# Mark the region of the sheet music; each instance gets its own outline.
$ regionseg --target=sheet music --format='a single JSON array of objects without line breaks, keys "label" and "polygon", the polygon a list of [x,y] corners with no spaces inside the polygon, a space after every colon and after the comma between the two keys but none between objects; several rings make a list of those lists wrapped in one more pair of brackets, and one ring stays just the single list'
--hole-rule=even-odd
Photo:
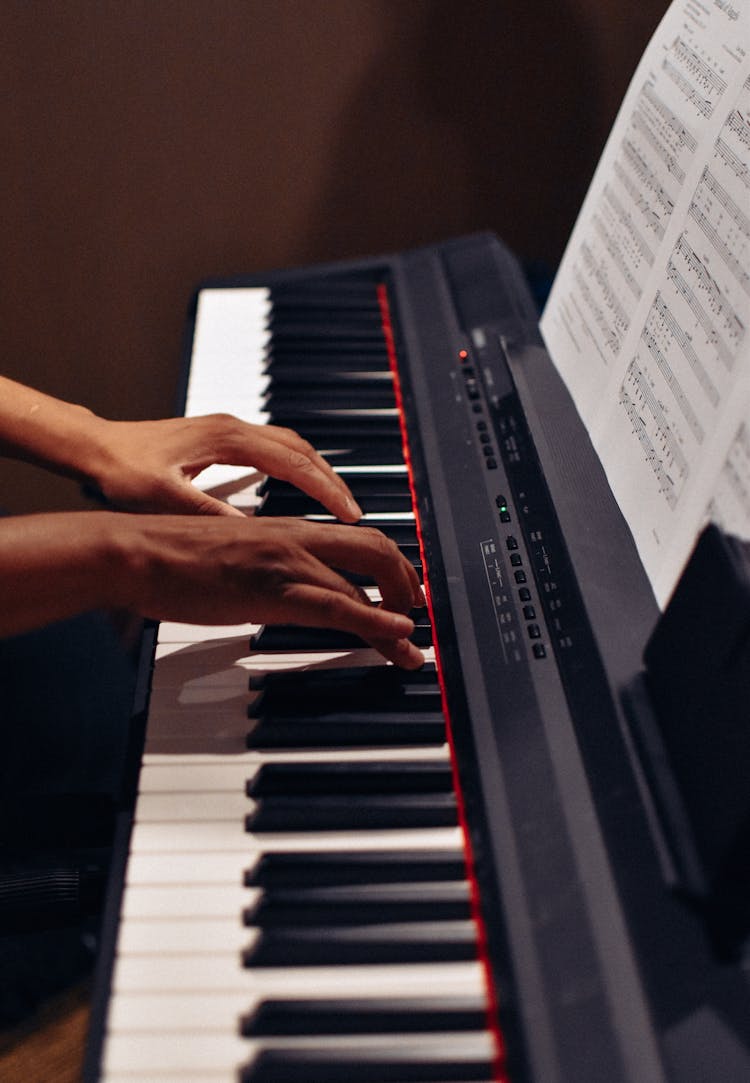
[{"label": "sheet music", "polygon": [[702,526],[709,517],[744,537],[750,537],[750,86],[750,2],[746,0],[673,0],[636,70],[571,237],[541,322],[542,332],[551,355],[568,386],[605,467],[611,486],[631,529],[660,605],[666,602]]}]

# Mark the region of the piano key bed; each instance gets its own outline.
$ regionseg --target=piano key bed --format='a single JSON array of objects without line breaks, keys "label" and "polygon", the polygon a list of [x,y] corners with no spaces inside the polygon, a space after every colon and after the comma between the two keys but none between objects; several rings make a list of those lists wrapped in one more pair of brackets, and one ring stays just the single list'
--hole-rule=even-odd
[{"label": "piano key bed", "polygon": [[[424,670],[411,674],[397,671],[372,650],[345,636],[289,627],[213,628],[164,624],[158,628],[147,720],[100,1060],[88,1070],[103,1083],[229,1083],[385,1083],[495,1081],[505,1078],[468,852],[428,617],[419,613],[415,639],[428,655]],[[372,282],[310,283],[274,289],[201,290],[184,402],[187,415],[228,411],[246,420],[291,426],[324,451],[349,482],[370,523],[388,532],[421,573],[422,565],[381,300]],[[201,483],[250,513],[325,516],[324,509],[283,483],[248,477],[246,470],[216,466],[207,471]]]}]

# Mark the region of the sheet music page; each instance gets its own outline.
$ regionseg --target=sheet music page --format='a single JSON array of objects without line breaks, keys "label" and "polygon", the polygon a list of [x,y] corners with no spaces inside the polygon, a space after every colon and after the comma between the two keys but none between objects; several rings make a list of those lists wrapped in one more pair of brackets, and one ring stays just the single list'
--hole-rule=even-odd
[{"label": "sheet music page", "polygon": [[750,86],[750,0],[673,0],[638,66],[601,159],[564,256],[540,325],[546,345],[569,389],[603,463],[613,491],[630,526],[659,603],[665,605],[702,526],[710,518],[743,537],[750,537]]}]

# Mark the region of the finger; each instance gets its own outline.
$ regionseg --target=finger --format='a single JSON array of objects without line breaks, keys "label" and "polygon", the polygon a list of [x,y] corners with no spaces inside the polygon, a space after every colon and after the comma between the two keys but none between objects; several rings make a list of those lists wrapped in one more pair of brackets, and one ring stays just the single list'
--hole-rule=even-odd
[{"label": "finger", "polygon": [[162,498],[154,510],[159,511],[172,511],[179,514],[198,515],[214,515],[238,517],[246,518],[245,513],[229,504],[202,491],[192,484],[181,478],[168,490],[164,489]]},{"label": "finger", "polygon": [[414,622],[405,615],[370,605],[366,600],[356,599],[344,592],[308,583],[297,583],[285,591],[285,605],[294,623],[323,628],[333,628],[356,635],[377,648],[408,638],[414,630]]},{"label": "finger", "polygon": [[307,523],[307,529],[314,528],[305,543],[305,547],[319,559],[328,565],[346,571],[372,576],[380,589],[384,608],[405,613],[415,607],[424,606],[424,599],[417,573],[413,566],[400,552],[394,542],[378,531],[371,528]]},{"label": "finger", "polygon": [[362,510],[356,502],[349,488],[325,459],[306,441],[291,430],[273,426],[266,426],[259,430],[253,451],[253,462],[262,472],[293,484],[321,503],[338,518],[347,523],[357,522],[362,516]]},{"label": "finger", "polygon": [[421,650],[407,638],[393,641],[376,642],[372,644],[387,660],[392,662],[400,668],[408,670],[415,670],[420,668],[424,665],[425,659]]}]

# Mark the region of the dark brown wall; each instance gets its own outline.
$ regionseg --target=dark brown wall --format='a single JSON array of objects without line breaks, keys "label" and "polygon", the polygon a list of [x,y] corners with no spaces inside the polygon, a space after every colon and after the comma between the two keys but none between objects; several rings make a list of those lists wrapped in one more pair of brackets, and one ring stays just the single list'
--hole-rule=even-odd
[{"label": "dark brown wall", "polygon": [[[0,112],[3,153],[0,188],[4,225],[0,257],[1,372],[115,417],[152,417],[171,412],[185,306],[193,285],[203,277],[389,250],[478,228],[494,228],[523,256],[556,264],[622,94],[648,36],[668,4],[663,0],[626,5],[617,0],[455,0],[5,0],[0,11]],[[76,488],[27,467],[0,468],[0,504],[19,510],[79,504]]]}]

